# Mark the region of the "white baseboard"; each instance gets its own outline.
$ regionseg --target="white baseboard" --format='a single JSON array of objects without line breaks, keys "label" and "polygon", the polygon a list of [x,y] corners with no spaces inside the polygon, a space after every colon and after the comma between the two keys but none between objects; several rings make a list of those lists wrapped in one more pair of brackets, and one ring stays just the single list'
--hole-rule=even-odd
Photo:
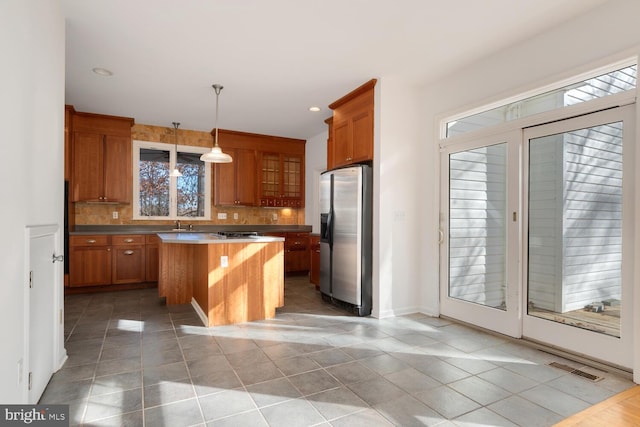
[{"label": "white baseboard", "polygon": [[434,313],[433,310],[427,307],[405,307],[407,308],[390,309],[380,312],[379,312],[377,316],[373,316],[381,319],[407,315],[417,313],[424,314],[431,317],[439,317],[439,313]]},{"label": "white baseboard", "polygon": [[206,327],[210,326],[209,325],[208,317],[199,305],[195,299],[196,298],[192,298],[191,304],[198,316]]}]

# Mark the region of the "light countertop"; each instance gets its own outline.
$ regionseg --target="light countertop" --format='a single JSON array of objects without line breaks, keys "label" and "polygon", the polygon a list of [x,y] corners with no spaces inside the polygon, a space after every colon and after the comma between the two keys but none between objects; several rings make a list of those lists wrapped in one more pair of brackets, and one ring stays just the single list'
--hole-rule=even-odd
[{"label": "light countertop", "polygon": [[177,232],[171,233],[159,233],[157,234],[163,243],[186,244],[212,244],[235,243],[259,243],[280,242],[284,242],[285,239],[281,237],[269,236],[260,236],[226,237],[213,233],[207,233],[187,232],[183,233]]},{"label": "light countertop", "polygon": [[[177,232],[173,230],[173,225],[76,225],[75,230],[68,233],[71,235],[122,234],[160,234],[164,233],[173,234]],[[186,228],[181,233],[213,233],[225,231],[246,231],[257,232],[261,234],[273,232],[312,232],[312,226],[308,225],[260,225],[256,224],[228,225],[203,225],[193,224],[193,230],[189,230],[187,225],[182,226]]]}]

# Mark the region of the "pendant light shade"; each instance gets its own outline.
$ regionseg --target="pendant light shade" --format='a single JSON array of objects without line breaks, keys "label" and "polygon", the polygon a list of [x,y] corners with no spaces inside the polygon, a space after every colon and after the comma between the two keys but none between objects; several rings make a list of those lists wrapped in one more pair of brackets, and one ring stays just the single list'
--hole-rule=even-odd
[{"label": "pendant light shade", "polygon": [[216,94],[216,111],[215,124],[214,145],[210,152],[203,154],[199,159],[204,162],[217,163],[229,163],[233,161],[230,155],[223,153],[221,149],[218,144],[218,127],[219,95],[224,86],[217,84],[213,84],[212,86]]},{"label": "pendant light shade", "polygon": [[177,144],[178,138],[177,134],[178,128],[180,124],[179,122],[172,122],[172,123],[174,127],[174,138],[176,157],[176,164],[173,170],[170,174],[170,177],[181,177],[182,173],[178,170],[177,165],[177,152],[178,154],[177,148]]}]

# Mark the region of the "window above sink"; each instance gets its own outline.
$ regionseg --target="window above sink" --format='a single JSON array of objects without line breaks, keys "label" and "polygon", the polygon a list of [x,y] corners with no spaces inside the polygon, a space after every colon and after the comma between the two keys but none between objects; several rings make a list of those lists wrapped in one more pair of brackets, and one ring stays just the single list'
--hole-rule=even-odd
[{"label": "window above sink", "polygon": [[[209,220],[211,216],[210,208],[211,192],[211,170],[210,165],[200,161],[199,157],[206,149],[198,147],[140,141],[133,141],[133,219],[156,220]],[[175,168],[179,169],[183,176],[173,178],[169,173]]]}]

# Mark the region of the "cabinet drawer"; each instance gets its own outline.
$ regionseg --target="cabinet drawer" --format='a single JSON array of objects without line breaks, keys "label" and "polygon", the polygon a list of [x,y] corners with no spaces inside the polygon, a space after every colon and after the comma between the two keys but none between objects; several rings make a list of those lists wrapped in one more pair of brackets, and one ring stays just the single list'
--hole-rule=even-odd
[{"label": "cabinet drawer", "polygon": [[309,246],[309,233],[301,233],[289,232],[286,238],[285,245],[288,250],[306,250]]},{"label": "cabinet drawer", "polygon": [[152,244],[158,244],[160,243],[160,239],[157,235],[153,234],[150,234],[145,236],[145,242],[147,245]]},{"label": "cabinet drawer", "polygon": [[112,245],[115,246],[138,245],[145,245],[145,235],[113,235],[112,238]]},{"label": "cabinet drawer", "polygon": [[106,246],[110,245],[111,240],[111,236],[107,235],[83,235],[81,236],[78,235],[74,236],[70,236],[69,243],[71,247],[92,246]]}]

